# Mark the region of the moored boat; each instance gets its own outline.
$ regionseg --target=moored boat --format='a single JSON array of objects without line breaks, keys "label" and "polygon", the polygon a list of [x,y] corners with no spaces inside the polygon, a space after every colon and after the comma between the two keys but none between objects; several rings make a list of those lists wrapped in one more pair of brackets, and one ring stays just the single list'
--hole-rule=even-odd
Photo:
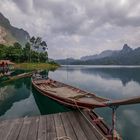
[{"label": "moored boat", "polygon": [[78,106],[80,108],[87,108],[91,109],[95,108],[104,107],[106,106],[106,102],[110,100],[103,98],[99,97],[94,94],[69,85],[63,83],[50,79],[46,79],[38,78],[36,79],[32,78],[32,83],[35,88],[44,95],[49,97],[50,98],[55,100],[62,104],[76,108]]},{"label": "moored boat", "polygon": [[48,78],[42,78],[39,74],[38,76],[32,77],[32,83],[35,88],[41,93],[46,96],[65,105],[76,108],[86,108],[91,109],[104,107],[108,107],[115,108],[121,105],[138,104],[140,103],[140,96],[126,99],[117,100],[113,100],[101,97],[98,96],[93,93],[90,93],[86,91],[80,89],[63,83],[58,81],[53,80]]},{"label": "moored boat", "polygon": [[80,89],[54,80],[48,78],[44,79],[39,75],[34,76],[36,77],[32,77],[32,83],[36,90],[43,94],[44,95],[58,102],[67,106],[68,106],[79,109],[88,109],[90,110],[88,114],[86,116],[89,118],[87,119],[92,119],[92,121],[93,125],[103,133],[108,140],[111,140],[112,138],[112,131],[113,133],[114,140],[121,140],[121,139],[117,133],[116,130],[110,129],[109,128],[103,120],[94,112],[90,109],[96,108],[105,107],[108,105],[109,99],[103,98],[100,97],[95,95],[94,93],[90,93],[86,91]]},{"label": "moored boat", "polygon": [[[140,102],[140,96],[126,99],[114,100],[103,98],[98,96],[93,93],[90,93],[86,91],[80,89],[63,83],[58,81],[53,80],[48,78],[42,78],[40,75],[32,77],[32,83],[35,88],[36,89],[41,93],[46,96],[58,102],[71,107],[79,109],[81,108],[84,109],[90,109],[105,107],[110,107],[112,110],[112,129],[108,129],[107,133],[105,134],[112,134],[112,138],[110,138],[107,136],[109,140],[111,139],[116,140],[118,140],[118,138],[115,126],[116,118],[116,111],[119,106],[133,104],[139,104]],[[99,122],[99,128],[100,126],[102,130],[101,124],[102,125],[101,120],[97,118],[98,119],[94,118],[93,119],[95,123],[97,119],[98,124]],[[119,136],[119,140],[121,139]]]}]

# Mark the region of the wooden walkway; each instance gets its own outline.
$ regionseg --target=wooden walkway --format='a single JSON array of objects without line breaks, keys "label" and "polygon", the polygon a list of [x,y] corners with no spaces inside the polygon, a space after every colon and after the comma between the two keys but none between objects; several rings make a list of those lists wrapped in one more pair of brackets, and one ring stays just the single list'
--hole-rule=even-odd
[{"label": "wooden walkway", "polygon": [[86,119],[82,116],[80,112],[76,111],[72,111],[74,112],[69,112],[54,114],[41,116],[33,117],[27,117],[23,118],[15,119],[0,121],[0,140],[106,140],[106,138],[99,133],[95,128],[88,123]]}]

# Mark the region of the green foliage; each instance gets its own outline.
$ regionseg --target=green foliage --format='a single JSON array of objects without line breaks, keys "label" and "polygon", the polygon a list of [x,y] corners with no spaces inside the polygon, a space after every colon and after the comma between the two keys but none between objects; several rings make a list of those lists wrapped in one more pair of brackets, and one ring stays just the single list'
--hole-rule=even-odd
[{"label": "green foliage", "polygon": [[15,43],[13,44],[15,45],[9,46],[5,46],[7,45],[0,44],[0,59],[6,59],[10,60],[14,62],[39,62],[37,61],[42,62],[46,62],[48,59],[48,54],[45,50],[45,52],[38,52],[31,49],[31,45],[28,41],[28,43],[26,43],[25,47],[21,48],[23,47],[17,42]]},{"label": "green foliage", "polygon": [[35,39],[34,35],[30,40],[30,43],[32,47],[33,48],[37,50],[41,49],[45,51],[47,48],[47,44],[44,40],[43,42],[41,37],[36,37]]},{"label": "green foliage", "polygon": [[[37,52],[41,51],[39,50],[44,51],[44,53],[40,52],[42,53],[36,53],[34,52],[35,53],[32,52],[33,57],[34,55],[33,59],[37,58],[39,63],[41,58],[42,62],[44,62],[48,59],[48,55],[46,51],[47,47],[47,44],[44,40],[43,42],[41,37],[36,37],[32,36],[34,37],[30,38],[30,42],[32,49],[35,49],[36,51]],[[35,62],[34,59],[33,62]]]}]

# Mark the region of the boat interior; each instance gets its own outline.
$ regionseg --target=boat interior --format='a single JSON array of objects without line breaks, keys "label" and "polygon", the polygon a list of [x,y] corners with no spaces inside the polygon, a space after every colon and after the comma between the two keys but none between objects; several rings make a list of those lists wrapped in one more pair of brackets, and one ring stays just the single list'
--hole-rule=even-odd
[{"label": "boat interior", "polygon": [[34,80],[34,82],[38,87],[40,89],[44,92],[52,94],[63,98],[67,98],[68,99],[77,101],[82,102],[93,104],[95,104],[99,105],[103,103],[104,102],[108,101],[107,99],[101,98],[97,96],[94,94],[81,90],[81,89],[70,86],[63,83],[58,82],[50,79],[45,80],[43,79],[37,79],[39,80]]}]

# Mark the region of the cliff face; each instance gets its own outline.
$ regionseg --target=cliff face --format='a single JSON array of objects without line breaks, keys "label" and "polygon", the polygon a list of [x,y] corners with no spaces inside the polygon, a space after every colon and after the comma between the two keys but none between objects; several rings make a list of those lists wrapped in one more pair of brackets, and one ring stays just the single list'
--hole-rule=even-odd
[{"label": "cliff face", "polygon": [[12,26],[7,18],[5,18],[0,12],[0,44],[13,44],[14,42],[18,42],[23,45],[25,45],[25,44],[28,40],[30,37],[28,32],[23,30],[24,29],[19,29],[17,28]]},{"label": "cliff face", "polygon": [[4,38],[5,38],[6,34],[6,33],[5,29],[0,26],[0,42],[1,44],[5,44],[6,42]]},{"label": "cliff face", "polygon": [[14,37],[13,35],[12,37],[12,34],[8,32],[8,30],[1,26],[0,27],[0,44],[8,44],[9,45],[15,43],[13,42],[17,42],[17,41]]}]

